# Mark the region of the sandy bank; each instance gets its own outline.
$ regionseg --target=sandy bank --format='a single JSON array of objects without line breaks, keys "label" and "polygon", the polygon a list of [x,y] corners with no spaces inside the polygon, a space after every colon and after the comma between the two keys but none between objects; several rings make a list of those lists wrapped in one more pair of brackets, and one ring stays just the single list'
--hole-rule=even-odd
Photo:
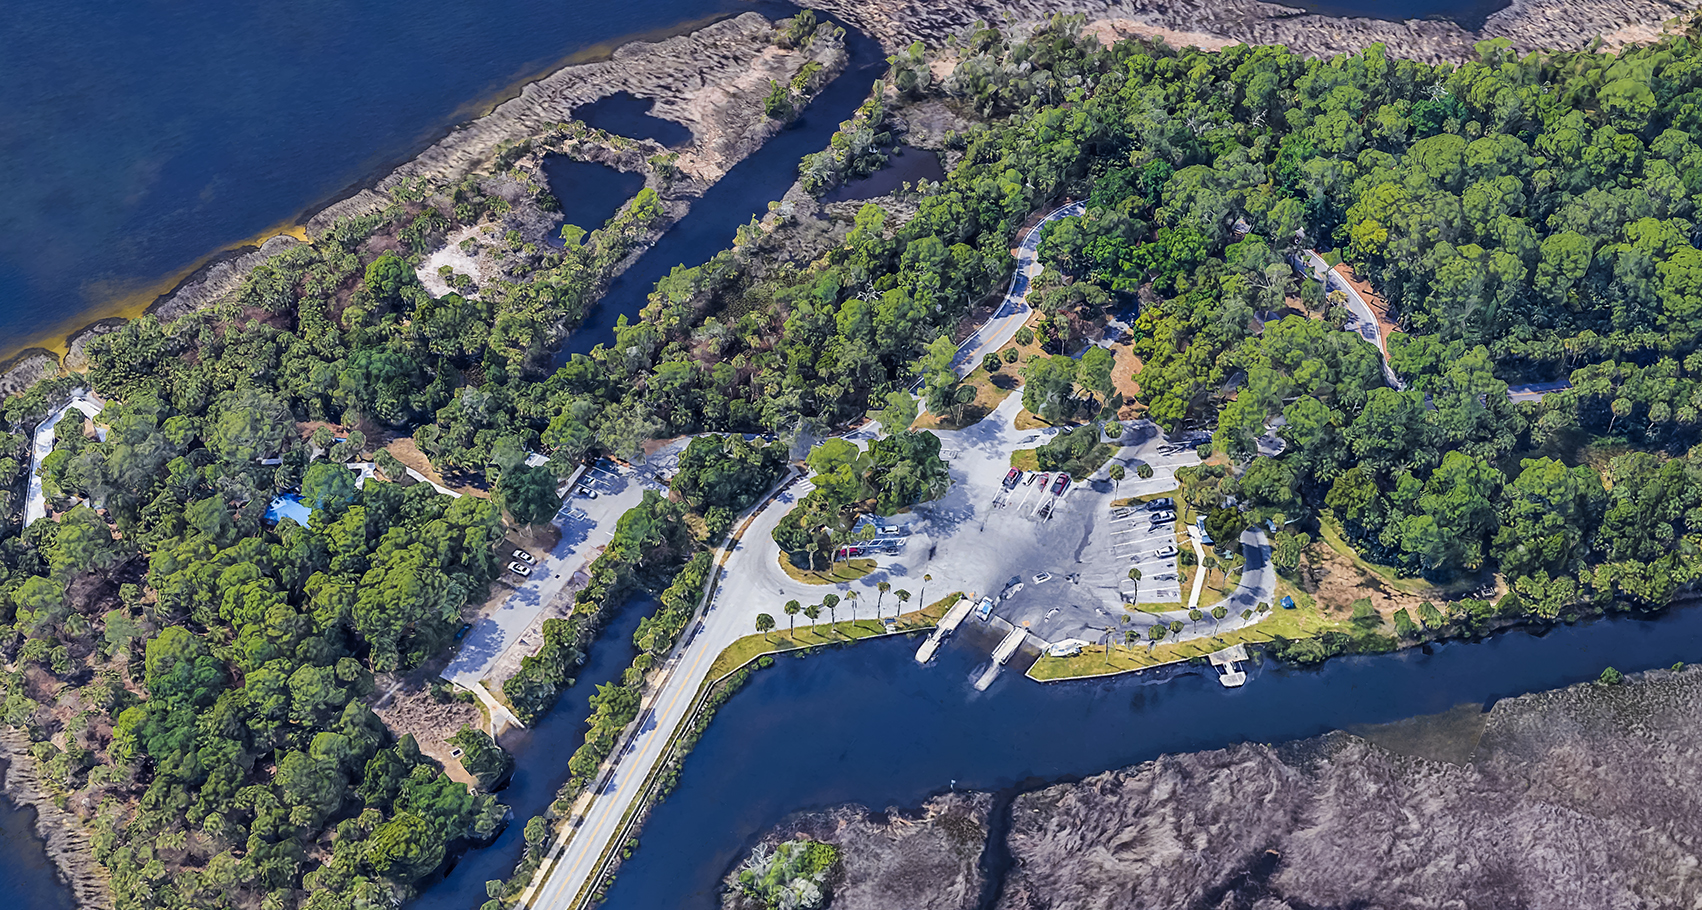
[{"label": "sandy bank", "polygon": [[36,812],[35,830],[46,843],[46,852],[70,887],[80,908],[84,910],[107,910],[113,906],[105,872],[93,861],[86,829],[77,817],[55,805],[39,778],[35,761],[28,751],[30,743],[22,733],[9,727],[0,727],[0,767],[4,776],[4,793],[12,802],[34,808]]},{"label": "sandy bank", "polygon": [[973,0],[947,4],[918,0],[821,0],[816,5],[855,24],[893,51],[919,39],[936,44],[977,20],[997,22],[1008,13],[1020,21],[1039,21],[1055,13],[1082,14],[1091,20],[1123,21],[1131,30],[1125,34],[1163,34],[1171,43],[1207,47],[1216,41],[1285,45],[1304,54],[1323,56],[1354,52],[1374,42],[1386,43],[1394,55],[1433,62],[1467,59],[1476,41],[1505,36],[1521,51],[1584,48],[1598,35],[1633,41],[1658,33],[1663,22],[1696,9],[1696,4],[1666,0],[1520,0],[1489,17],[1481,29],[1473,32],[1447,20],[1392,21],[1367,18],[1326,16],[1259,0]]}]

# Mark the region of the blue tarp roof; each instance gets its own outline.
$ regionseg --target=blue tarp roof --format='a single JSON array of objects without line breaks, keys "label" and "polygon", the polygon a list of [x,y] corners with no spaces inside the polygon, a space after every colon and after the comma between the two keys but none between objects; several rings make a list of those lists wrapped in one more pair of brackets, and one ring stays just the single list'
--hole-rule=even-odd
[{"label": "blue tarp roof", "polygon": [[294,520],[299,524],[305,527],[308,523],[311,511],[301,500],[299,496],[289,495],[279,497],[273,500],[265,516],[266,520],[274,524],[286,517]]}]

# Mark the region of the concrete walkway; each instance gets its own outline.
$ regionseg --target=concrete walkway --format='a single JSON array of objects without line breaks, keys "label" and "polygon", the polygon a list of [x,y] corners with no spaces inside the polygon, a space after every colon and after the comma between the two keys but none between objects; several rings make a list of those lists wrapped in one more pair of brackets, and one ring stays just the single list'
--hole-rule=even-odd
[{"label": "concrete walkway", "polygon": [[1203,588],[1203,584],[1206,573],[1206,556],[1201,544],[1199,531],[1192,525],[1187,525],[1186,531],[1196,557],[1196,569],[1187,606],[1189,610],[1196,609]]},{"label": "concrete walkway", "polygon": [[[37,428],[33,436],[28,490],[23,524],[27,526],[46,515],[45,497],[39,472],[42,462],[53,450],[57,424],[73,409],[92,419],[99,415],[103,408],[101,404],[87,397],[87,390],[78,389],[68,403],[53,411]],[[105,431],[97,428],[101,439],[105,440]]]}]

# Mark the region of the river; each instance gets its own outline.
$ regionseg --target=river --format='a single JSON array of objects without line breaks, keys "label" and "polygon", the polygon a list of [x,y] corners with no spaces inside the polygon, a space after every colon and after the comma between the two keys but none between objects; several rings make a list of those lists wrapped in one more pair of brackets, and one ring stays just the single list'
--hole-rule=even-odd
[{"label": "river", "polygon": [[[571,0],[427,0],[232,6],[208,0],[124,4],[15,4],[0,35],[0,123],[0,354],[39,342],[53,345],[85,322],[116,312],[135,312],[217,251],[280,231],[424,149],[449,129],[561,64],[600,54],[622,40],[752,8],[773,16],[786,13],[783,4],[709,0],[616,4]],[[963,701],[967,717],[1012,697],[1011,713],[1034,701],[1058,701],[1079,715],[1125,686],[1047,688],[1007,682],[981,701],[936,688],[949,676],[956,685],[966,657],[956,649],[927,671],[910,670],[903,645],[884,644],[760,675],[756,696],[736,698],[715,728],[682,787],[645,834],[647,841],[685,843],[677,866],[661,850],[643,849],[612,896],[622,906],[682,906],[644,903],[642,887],[701,897],[744,840],[786,811],[846,799],[912,802],[953,772],[944,756],[908,751],[935,741],[929,712]],[[789,186],[801,154],[816,150],[861,101],[882,63],[873,42],[854,30],[847,37],[854,64],[805,110],[800,121],[737,167],[619,281],[562,353],[571,354],[610,340],[617,317],[637,313],[655,280],[677,264],[698,264],[731,241],[733,231]],[[522,821],[548,805],[553,771],[577,742],[584,689],[572,692],[526,741],[515,745],[522,769],[505,795]],[[0,800],[0,885],[32,907],[69,906],[21,812]],[[472,908],[483,902],[483,879],[508,874],[518,830],[470,856],[417,905]],[[821,755],[788,763],[761,762],[747,787],[704,816],[700,781],[740,775],[711,757],[731,736],[777,757],[810,746]],[[795,679],[827,699],[797,717],[829,721],[797,741],[769,742],[772,679]],[[1486,7],[1456,0],[1340,0],[1329,11],[1388,17],[1447,14],[1469,21]],[[893,726],[858,691],[864,684],[893,698],[893,687],[919,700],[916,714]],[[1009,738],[997,749],[1013,764],[1046,769],[1056,744]],[[832,759],[878,746],[890,768],[848,768]],[[1165,689],[1161,699],[1225,696],[1185,680]],[[1094,765],[1085,749],[1071,766],[1084,773],[1135,759],[1114,756]],[[1259,737],[1257,723],[1240,729],[1225,720],[1212,744],[1241,729]],[[847,669],[868,663],[888,674],[862,679]],[[1396,702],[1390,718],[1428,709]],[[695,823],[718,835],[692,841]],[[971,761],[960,774],[972,781],[981,765]],[[1508,692],[1543,687],[1539,678]],[[981,768],[980,780],[1004,773]]]},{"label": "river", "polygon": [[1702,607],[1687,607],[1653,620],[1624,617],[1558,628],[1541,635],[1516,630],[1476,643],[1451,643],[1386,655],[1337,659],[1314,671],[1266,666],[1241,689],[1225,690],[1209,675],[1187,675],[1156,685],[1134,676],[1099,682],[1040,684],[1009,673],[984,694],[971,685],[990,648],[955,640],[925,669],[913,663],[914,640],[882,640],[804,659],[780,659],[725,705],[683,767],[679,787],[655,811],[640,835],[641,846],[620,871],[603,910],[711,910],[719,880],[763,832],[793,813],[852,801],[879,808],[917,806],[928,796],[951,787],[994,790],[1092,774],[1173,753],[1221,747],[1241,741],[1273,742],[1308,737],[1356,724],[1387,722],[1594,679],[1609,664],[1627,672],[1702,659]]}]

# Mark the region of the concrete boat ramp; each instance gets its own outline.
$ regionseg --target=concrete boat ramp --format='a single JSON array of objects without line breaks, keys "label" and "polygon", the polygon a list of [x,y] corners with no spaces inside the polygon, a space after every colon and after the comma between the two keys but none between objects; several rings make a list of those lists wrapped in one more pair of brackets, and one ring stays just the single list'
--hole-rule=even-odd
[{"label": "concrete boat ramp", "polygon": [[914,657],[919,664],[926,664],[933,657],[944,640],[951,636],[973,609],[974,601],[967,597],[961,597],[948,611],[935,629],[921,646]]},{"label": "concrete boat ramp", "polygon": [[1027,630],[1019,626],[1011,629],[1000,642],[993,652],[991,664],[974,685],[976,690],[984,691],[993,683],[1004,666],[1015,653],[1027,636]]}]

